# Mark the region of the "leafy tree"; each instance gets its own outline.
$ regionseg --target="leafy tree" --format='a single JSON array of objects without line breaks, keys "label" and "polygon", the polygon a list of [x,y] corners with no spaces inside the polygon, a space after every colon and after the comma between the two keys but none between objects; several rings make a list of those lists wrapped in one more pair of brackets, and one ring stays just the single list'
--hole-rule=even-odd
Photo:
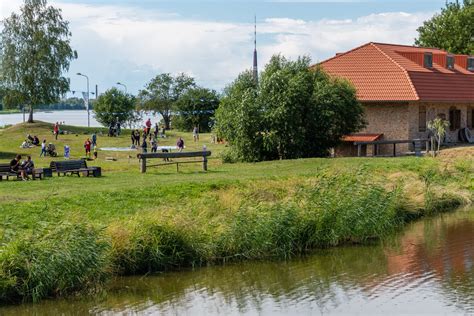
[{"label": "leafy tree", "polygon": [[276,159],[287,159],[305,157],[326,156],[330,148],[338,144],[342,136],[356,131],[363,127],[363,110],[356,98],[355,89],[346,81],[330,77],[318,68],[310,70],[310,58],[305,57],[299,58],[295,61],[289,61],[278,54],[272,58],[261,75],[257,87],[250,72],[244,72],[226,89],[221,104],[216,113],[216,131],[219,137],[225,138],[229,142],[231,150],[230,157],[246,161],[254,161]]},{"label": "leafy tree", "polygon": [[172,110],[176,107],[176,103],[185,92],[190,89],[196,87],[194,78],[190,77],[183,73],[173,77],[170,73],[164,73],[157,76],[150,81],[143,90],[140,91],[138,97],[138,108],[142,110],[149,111],[156,113],[160,113],[163,119],[166,129],[170,129],[170,125]]},{"label": "leafy tree", "polygon": [[176,102],[176,114],[173,118],[173,126],[180,130],[188,131],[192,130],[194,126],[198,126],[200,132],[209,132],[214,124],[214,120],[213,119],[215,111],[219,105],[219,97],[215,91],[199,87],[188,89]]},{"label": "leafy tree", "polygon": [[240,73],[235,81],[224,90],[224,95],[216,112],[216,119],[215,130],[218,137],[226,139],[231,145],[231,150],[226,153],[225,160],[259,161],[265,159],[263,151],[263,138],[260,106],[257,102],[257,87],[251,70]]},{"label": "leafy tree", "polygon": [[37,105],[55,103],[61,95],[69,90],[69,80],[61,75],[69,69],[70,61],[77,57],[77,53],[70,48],[70,40],[69,23],[62,18],[61,10],[47,5],[47,0],[25,0],[20,14],[13,13],[10,17],[4,20],[0,43],[1,78],[5,89],[4,104],[10,107],[15,107],[20,104],[29,106],[29,115],[28,122],[33,122],[33,110]]},{"label": "leafy tree", "polygon": [[124,93],[116,88],[111,88],[99,96],[94,106],[94,111],[97,121],[107,127],[114,123],[118,122],[122,125],[133,122],[135,121],[137,114],[135,110],[135,99],[132,95]]},{"label": "leafy tree", "polygon": [[459,1],[451,2],[446,2],[446,7],[442,9],[441,13],[435,15],[429,20],[424,22],[422,26],[418,28],[419,37],[415,41],[416,45],[430,47],[434,47],[445,50],[452,53],[474,55],[474,0],[464,0],[461,4]]}]

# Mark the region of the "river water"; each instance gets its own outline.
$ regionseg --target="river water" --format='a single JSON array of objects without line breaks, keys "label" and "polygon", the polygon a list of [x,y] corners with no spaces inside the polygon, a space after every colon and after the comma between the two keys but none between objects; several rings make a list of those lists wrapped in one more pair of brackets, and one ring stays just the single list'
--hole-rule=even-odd
[{"label": "river water", "polygon": [[44,301],[36,305],[28,304],[0,308],[0,315],[21,315],[94,314],[103,315],[120,314],[221,315],[237,315],[241,314],[260,315],[328,315],[337,314],[382,315],[386,314],[467,315],[474,314],[474,208],[442,215],[411,224],[400,234],[382,242],[366,246],[348,246],[316,252],[309,256],[284,262],[249,262],[141,277],[127,277],[118,279],[111,284],[106,294],[93,299]]},{"label": "river water", "polygon": [[[63,111],[39,111],[34,113],[34,119],[36,120],[53,123],[58,122],[64,122],[64,124],[76,126],[87,126],[88,123],[86,110],[65,110]],[[24,122],[23,113],[17,113],[13,114],[0,114],[0,126],[12,125]],[[153,124],[161,119],[161,115],[154,115],[142,113],[142,122],[137,123],[137,127],[142,126],[147,118],[151,118]],[[102,126],[95,118],[94,112],[90,110],[90,127],[100,127]],[[29,115],[26,112],[25,117],[27,120]]]}]

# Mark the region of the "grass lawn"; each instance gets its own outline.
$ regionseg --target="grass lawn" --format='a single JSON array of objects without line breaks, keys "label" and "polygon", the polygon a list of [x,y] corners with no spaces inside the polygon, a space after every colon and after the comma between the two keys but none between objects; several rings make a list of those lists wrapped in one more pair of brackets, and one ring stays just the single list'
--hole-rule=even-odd
[{"label": "grass lawn", "polygon": [[[349,242],[360,242],[385,236],[413,218],[453,208],[472,201],[474,194],[474,147],[446,150],[440,158],[376,158],[307,159],[254,163],[222,164],[218,156],[225,148],[224,144],[210,144],[210,135],[202,134],[199,142],[193,143],[191,133],[168,132],[168,138],[159,140],[159,145],[174,145],[178,136],[185,138],[186,151],[200,150],[204,144],[212,152],[208,172],[202,172],[200,164],[183,164],[178,174],[174,165],[148,169],[147,174],[140,174],[136,152],[99,152],[99,159],[88,164],[102,167],[103,178],[54,177],[41,181],[0,181],[0,301],[12,301],[20,299],[38,299],[98,288],[113,274],[136,274],[232,260],[293,256],[309,250]],[[16,154],[31,155],[37,167],[48,166],[51,158],[39,158],[40,148],[20,149],[20,144],[28,133],[52,141],[52,124],[36,123],[27,125],[17,125],[0,131],[0,162],[7,162]],[[72,159],[83,156],[83,143],[93,129],[63,126],[71,134],[60,135],[58,141],[53,141],[61,155],[64,144],[71,147]],[[130,145],[129,131],[124,131],[121,137],[113,138],[98,135],[98,147],[126,147]],[[106,161],[105,157],[114,157],[117,161]]]}]

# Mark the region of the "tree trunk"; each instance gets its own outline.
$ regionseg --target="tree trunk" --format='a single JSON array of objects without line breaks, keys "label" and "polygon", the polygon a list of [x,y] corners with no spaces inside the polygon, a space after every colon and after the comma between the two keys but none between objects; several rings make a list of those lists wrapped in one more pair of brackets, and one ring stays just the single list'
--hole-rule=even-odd
[{"label": "tree trunk", "polygon": [[170,130],[170,116],[168,115],[162,115],[165,126],[165,128],[166,130]]},{"label": "tree trunk", "polygon": [[29,115],[27,123],[31,123],[35,122],[33,120],[33,108],[30,104],[29,113]]},{"label": "tree trunk", "polygon": [[439,133],[438,138],[438,148],[437,152],[439,155],[440,151],[441,141],[441,136]]}]

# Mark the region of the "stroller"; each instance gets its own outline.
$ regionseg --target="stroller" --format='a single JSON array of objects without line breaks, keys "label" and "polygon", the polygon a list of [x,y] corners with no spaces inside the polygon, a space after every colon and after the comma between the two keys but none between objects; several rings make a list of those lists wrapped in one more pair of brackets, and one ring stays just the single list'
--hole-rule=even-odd
[{"label": "stroller", "polygon": [[54,144],[50,143],[49,143],[46,150],[48,155],[52,157],[57,157],[57,154],[56,149]]}]

